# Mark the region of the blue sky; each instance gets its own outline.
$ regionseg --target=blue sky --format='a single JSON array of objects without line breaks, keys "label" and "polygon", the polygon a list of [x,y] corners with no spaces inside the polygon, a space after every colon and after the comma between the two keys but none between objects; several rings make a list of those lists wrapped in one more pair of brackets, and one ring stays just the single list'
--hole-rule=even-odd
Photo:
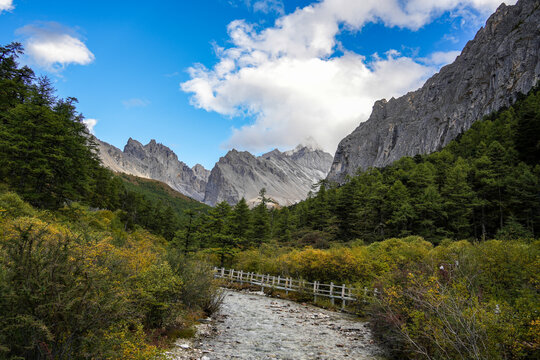
[{"label": "blue sky", "polygon": [[374,100],[384,97],[398,96],[419,86],[443,65],[452,61],[501,1],[494,0],[364,0],[283,1],[278,0],[116,1],[62,1],[0,0],[0,44],[19,41],[25,45],[27,53],[22,61],[53,80],[60,97],[74,96],[79,100],[78,108],[87,118],[98,120],[93,130],[97,137],[122,149],[129,136],[146,144],[152,138],[172,148],[189,166],[200,163],[209,168],[232,147],[260,153],[276,147],[285,150],[299,143],[314,143],[330,152],[334,151],[340,139],[368,117]]}]

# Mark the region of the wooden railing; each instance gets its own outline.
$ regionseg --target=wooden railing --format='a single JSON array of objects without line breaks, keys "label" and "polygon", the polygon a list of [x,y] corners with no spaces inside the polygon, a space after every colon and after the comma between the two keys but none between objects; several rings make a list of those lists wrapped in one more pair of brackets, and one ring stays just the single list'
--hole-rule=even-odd
[{"label": "wooden railing", "polygon": [[[303,280],[293,279],[289,277],[275,276],[250,272],[246,272],[239,270],[220,268],[214,268],[216,278],[220,278],[243,284],[249,284],[255,286],[260,286],[262,291],[266,288],[284,290],[287,294],[290,292],[300,292],[313,294],[315,302],[319,296],[329,298],[333,305],[336,299],[341,300],[342,310],[346,305],[347,301],[357,301],[355,288],[349,287],[344,284],[338,285],[333,283],[327,284],[321,283],[317,281],[311,282]],[[363,290],[367,293],[367,288]]]}]

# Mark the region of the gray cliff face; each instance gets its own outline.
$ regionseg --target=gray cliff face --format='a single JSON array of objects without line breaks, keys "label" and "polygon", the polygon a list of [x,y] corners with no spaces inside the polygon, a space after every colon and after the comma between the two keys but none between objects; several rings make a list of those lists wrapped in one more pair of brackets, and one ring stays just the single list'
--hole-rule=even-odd
[{"label": "gray cliff face", "polygon": [[103,165],[114,171],[125,173],[137,176],[161,181],[167,184],[176,190],[196,200],[203,201],[207,182],[210,172],[198,164],[191,168],[179,160],[175,153],[167,147],[152,140],[147,145],[143,145],[139,142],[130,138],[124,148],[124,152],[117,148],[104,142],[98,140],[98,144],[100,155]]},{"label": "gray cliff face", "polygon": [[281,205],[289,205],[299,201],[305,199],[312,185],[326,176],[332,162],[332,156],[320,150],[300,146],[293,150],[282,153],[276,149],[259,157],[254,156],[248,152],[230,151],[217,162],[210,175],[207,186],[204,202],[211,205],[224,201],[235,205],[243,196],[250,205],[256,204],[259,192],[264,187],[267,191],[267,195]]},{"label": "gray cliff face", "polygon": [[540,0],[520,0],[515,6],[501,5],[478,32],[473,40],[469,41],[462,52],[453,63],[444,67],[420,88],[397,99],[376,101],[370,118],[340,142],[328,177],[330,181],[344,182],[347,175],[353,175],[358,168],[381,167],[388,165],[404,156],[430,153],[441,149],[462,132],[470,128],[473,122],[512,103],[519,93],[527,93],[540,79]]}]

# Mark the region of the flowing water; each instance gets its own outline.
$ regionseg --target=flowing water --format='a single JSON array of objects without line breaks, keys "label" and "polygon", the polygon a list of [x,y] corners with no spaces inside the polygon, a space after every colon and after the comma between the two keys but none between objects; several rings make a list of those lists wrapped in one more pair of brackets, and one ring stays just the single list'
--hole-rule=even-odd
[{"label": "flowing water", "polygon": [[366,324],[351,316],[285,300],[266,297],[262,294],[225,290],[225,297],[221,311],[215,317],[211,326],[207,326],[200,337],[190,343],[183,341],[177,343],[178,347],[169,354],[172,359],[201,359],[206,360],[231,359],[376,359],[379,352],[373,342]]}]

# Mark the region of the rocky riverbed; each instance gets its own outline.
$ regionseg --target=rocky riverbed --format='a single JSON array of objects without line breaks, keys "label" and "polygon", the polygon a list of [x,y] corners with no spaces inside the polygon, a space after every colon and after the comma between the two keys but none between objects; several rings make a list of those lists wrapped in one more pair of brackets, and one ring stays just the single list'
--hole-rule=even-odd
[{"label": "rocky riverbed", "polygon": [[349,315],[328,311],[309,305],[299,304],[291,301],[267,297],[261,293],[226,291],[222,310],[208,323],[199,325],[197,337],[191,341],[179,340],[176,348],[170,351],[169,356],[173,360],[188,359],[214,360],[222,359],[377,359],[379,352],[372,339],[366,324]]}]

